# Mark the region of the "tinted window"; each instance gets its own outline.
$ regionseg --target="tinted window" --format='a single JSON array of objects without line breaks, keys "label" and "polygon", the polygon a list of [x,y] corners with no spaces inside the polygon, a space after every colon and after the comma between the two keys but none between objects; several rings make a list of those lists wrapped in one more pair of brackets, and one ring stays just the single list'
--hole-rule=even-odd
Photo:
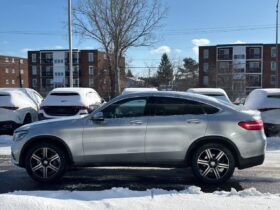
[{"label": "tinted window", "polygon": [[280,99],[280,95],[269,95],[266,97],[271,98],[275,98]]},{"label": "tinted window", "polygon": [[157,98],[153,98],[153,115],[160,116],[181,115],[185,115],[189,114],[196,115],[204,114],[203,110],[200,104],[200,103],[197,102],[184,99],[173,98],[163,97],[155,97]]},{"label": "tinted window", "polygon": [[76,93],[52,93],[49,95],[56,96],[76,96],[80,94]]},{"label": "tinted window", "polygon": [[105,118],[115,118],[134,117],[140,117],[145,115],[145,109],[147,101],[145,98],[136,98],[138,99],[134,99],[124,100],[111,105],[103,110],[103,114]]},{"label": "tinted window", "polygon": [[201,105],[203,109],[206,114],[214,114],[220,111],[219,110],[219,109],[215,107],[205,104],[201,103]]}]

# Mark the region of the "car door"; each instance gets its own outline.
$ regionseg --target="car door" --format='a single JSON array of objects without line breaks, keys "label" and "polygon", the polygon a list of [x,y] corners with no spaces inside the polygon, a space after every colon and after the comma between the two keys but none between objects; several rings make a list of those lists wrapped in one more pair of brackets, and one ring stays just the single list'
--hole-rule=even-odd
[{"label": "car door", "polygon": [[156,162],[179,162],[184,160],[187,149],[192,142],[200,137],[204,136],[207,125],[207,119],[202,108],[198,102],[181,98],[167,97],[151,97],[151,103],[152,115],[148,121],[145,142],[145,154],[147,161],[151,163]]},{"label": "car door", "polygon": [[[118,163],[130,163],[143,162],[145,161],[144,148],[144,142],[146,131],[147,121],[146,110],[147,98],[140,97],[142,98],[135,98],[125,99],[106,106],[101,112],[103,113],[103,120],[93,120],[91,119],[87,120],[83,133],[83,143],[85,158],[86,162],[92,162],[99,163],[97,162]],[[96,115],[96,112],[92,113]]]}]

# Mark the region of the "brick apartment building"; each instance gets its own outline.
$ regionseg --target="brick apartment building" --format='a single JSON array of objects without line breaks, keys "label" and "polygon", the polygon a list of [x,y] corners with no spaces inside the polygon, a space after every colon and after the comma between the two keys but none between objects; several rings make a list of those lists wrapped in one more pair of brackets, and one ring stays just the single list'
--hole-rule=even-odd
[{"label": "brick apartment building", "polygon": [[[28,54],[29,83],[30,87],[36,90],[45,96],[49,91],[56,87],[69,87],[69,60],[68,58],[69,54],[68,50],[40,50],[38,51],[29,51]],[[72,53],[73,61],[73,87],[90,87],[95,89],[100,95],[106,99],[109,99],[110,93],[110,83],[107,59],[104,52],[101,52],[97,50],[82,50],[74,49]],[[123,58],[120,65],[121,71],[121,87],[125,88],[125,59]]]},{"label": "brick apartment building", "polygon": [[199,87],[216,87],[223,88],[228,94],[233,101],[238,97],[246,97],[253,89],[260,88],[274,88],[276,85],[276,49],[275,44],[231,44],[227,45],[205,46],[199,47]]},{"label": "brick apartment building", "polygon": [[27,59],[25,58],[18,57],[12,56],[0,55],[0,86],[1,88],[6,87],[14,87],[12,88],[19,87],[27,87],[29,86],[28,77],[28,70]]}]

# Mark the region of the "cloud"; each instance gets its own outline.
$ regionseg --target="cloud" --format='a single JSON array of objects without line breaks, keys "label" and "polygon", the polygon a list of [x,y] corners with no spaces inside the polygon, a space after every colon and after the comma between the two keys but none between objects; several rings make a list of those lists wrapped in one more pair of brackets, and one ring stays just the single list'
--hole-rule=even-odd
[{"label": "cloud", "polygon": [[198,50],[199,46],[203,46],[208,45],[210,44],[210,40],[206,39],[194,39],[193,38],[192,43],[194,46],[192,49],[195,54],[198,55]]},{"label": "cloud", "polygon": [[246,42],[238,40],[233,43],[235,44],[245,44]]},{"label": "cloud", "polygon": [[35,49],[27,48],[22,48],[21,50],[20,48],[20,52],[24,53],[28,53],[26,52],[31,51]]},{"label": "cloud", "polygon": [[59,45],[56,45],[52,48],[55,49],[63,49],[63,46]]},{"label": "cloud", "polygon": [[180,49],[175,49],[175,52],[179,54],[180,53],[183,51]]},{"label": "cloud", "polygon": [[168,46],[164,45],[162,46],[161,46],[157,48],[150,51],[152,54],[160,54],[167,53],[167,54],[171,52],[171,48]]}]

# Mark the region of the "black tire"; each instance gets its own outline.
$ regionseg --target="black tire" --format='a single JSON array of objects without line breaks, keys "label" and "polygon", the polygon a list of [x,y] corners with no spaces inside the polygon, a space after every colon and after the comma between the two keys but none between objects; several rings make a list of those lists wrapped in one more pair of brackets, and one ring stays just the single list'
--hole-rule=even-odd
[{"label": "black tire", "polygon": [[226,182],[232,175],[234,171],[235,167],[235,161],[234,157],[232,153],[229,149],[222,145],[213,143],[209,143],[202,146],[198,148],[194,153],[192,160],[192,169],[194,174],[198,179],[204,183],[211,184],[220,184]]},{"label": "black tire", "polygon": [[29,113],[27,114],[26,115],[23,122],[24,126],[26,124],[32,123],[32,118],[30,114]]},{"label": "black tire", "polygon": [[38,182],[43,183],[52,183],[58,181],[63,175],[67,169],[67,157],[63,149],[58,146],[57,145],[45,142],[41,142],[36,144],[29,149],[26,154],[25,161],[25,167],[27,172],[32,179]]}]

